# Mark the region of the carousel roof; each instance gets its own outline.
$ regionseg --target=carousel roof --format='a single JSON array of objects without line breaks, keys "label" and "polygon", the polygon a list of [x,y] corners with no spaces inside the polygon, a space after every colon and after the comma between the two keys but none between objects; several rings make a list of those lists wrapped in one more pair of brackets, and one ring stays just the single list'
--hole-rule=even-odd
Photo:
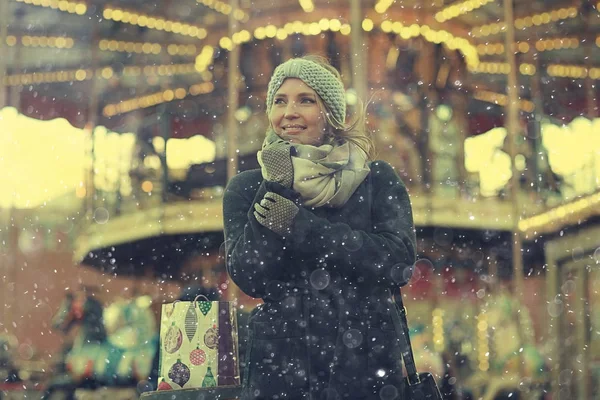
[{"label": "carousel roof", "polygon": [[[90,119],[90,107],[98,109],[98,123],[127,131],[128,116],[138,110],[156,114],[156,107],[168,107],[170,112],[210,116],[224,111],[225,94],[226,76],[210,67],[223,60],[232,42],[247,44],[243,57],[253,57],[252,45],[267,39],[286,47],[285,38],[295,34],[315,35],[330,30],[341,36],[349,34],[350,2],[339,0],[239,0],[239,9],[233,10],[228,2],[216,0],[142,1],[11,0],[9,4],[7,45],[8,68],[5,80],[9,87],[21,87],[21,105],[25,114],[44,119],[64,117],[76,126],[84,126]],[[585,95],[582,78],[600,79],[600,19],[594,2],[557,0],[515,1],[516,50],[522,97],[531,98],[532,77],[541,79],[541,97],[545,114],[569,120],[585,111]],[[376,0],[362,2],[365,31],[382,32],[408,40],[417,37],[458,50],[466,58],[470,72],[465,82],[469,89],[479,92],[470,106],[471,113],[490,113],[489,102],[502,104],[505,91],[507,66],[504,59],[504,12],[501,0],[482,0],[434,1],[406,0],[400,1]],[[237,27],[238,36],[228,37],[229,14],[233,14]],[[223,96],[214,96],[220,89]]]}]

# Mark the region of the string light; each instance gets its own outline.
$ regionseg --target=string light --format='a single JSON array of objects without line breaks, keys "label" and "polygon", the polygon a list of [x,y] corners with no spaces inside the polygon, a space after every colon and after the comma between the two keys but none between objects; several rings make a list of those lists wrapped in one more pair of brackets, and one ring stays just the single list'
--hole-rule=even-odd
[{"label": "string light", "polygon": [[579,79],[583,79],[589,76],[592,79],[596,80],[600,79],[600,68],[596,67],[588,68],[584,66],[576,65],[554,64],[548,66],[547,71],[548,75],[554,77],[564,78]]},{"label": "string light", "polygon": [[27,85],[49,83],[55,83],[75,81],[83,81],[92,79],[94,76],[94,72],[89,69],[78,69],[76,70],[70,70],[47,72],[36,72],[21,74],[10,75],[4,77],[4,84],[7,86],[12,86]]},{"label": "string light", "polygon": [[474,73],[500,74],[508,74],[511,70],[510,64],[503,62],[481,62],[474,68],[470,68],[470,71]]},{"label": "string light", "polygon": [[[491,103],[502,106],[506,106],[508,103],[508,96],[504,94],[488,91],[483,90],[479,90],[474,93],[474,98],[477,100],[486,102]],[[523,111],[528,112],[532,112],[536,109],[534,103],[528,100],[520,100],[520,107]]]},{"label": "string light", "polygon": [[40,47],[44,48],[46,47],[50,48],[69,49],[73,47],[75,42],[73,38],[68,37],[56,36],[34,36],[26,35],[21,37],[19,41],[16,36],[10,35],[6,37],[6,44],[10,47],[17,45],[20,41],[20,44],[26,47]]},{"label": "string light", "polygon": [[145,54],[153,54],[157,55],[162,51],[162,47],[159,43],[141,42],[132,42],[112,40],[100,40],[98,46],[100,50],[104,51],[119,52]]},{"label": "string light", "polygon": [[203,39],[207,37],[207,32],[205,28],[178,21],[165,19],[118,8],[106,7],[103,12],[104,19],[111,20],[118,22],[149,28],[181,35]]},{"label": "string light", "polygon": [[230,15],[232,11],[233,11],[233,15],[235,19],[239,21],[246,22],[250,19],[247,13],[240,9],[233,10],[230,5],[221,1],[217,0],[196,0],[198,4],[201,4],[214,10],[222,14],[226,15]]},{"label": "string light", "polygon": [[[575,18],[578,14],[577,8],[573,7],[563,8],[547,12],[536,14],[522,18],[515,19],[514,23],[515,29],[523,30],[535,26],[539,26],[572,18]],[[483,37],[500,33],[506,30],[506,26],[505,22],[497,22],[473,28],[470,33],[474,37]]]},{"label": "string light", "polygon": [[304,12],[310,13],[310,12],[314,11],[314,4],[312,0],[299,0],[299,3],[302,8]]},{"label": "string light", "polygon": [[375,4],[374,8],[377,13],[382,14],[386,12],[389,7],[393,4],[395,0],[377,0],[379,1]]},{"label": "string light", "polygon": [[442,43],[452,50],[458,50],[464,55],[467,65],[472,68],[476,67],[479,63],[479,58],[477,48],[465,38],[457,37],[444,30],[433,30],[430,26],[426,25],[411,24],[410,26],[406,26],[398,21],[385,20],[381,22],[380,26],[382,31],[386,33],[395,33],[403,39],[407,40],[412,38],[421,36],[427,41],[438,44]]},{"label": "string light", "polygon": [[583,211],[590,210],[597,210],[600,205],[600,193],[596,193],[561,206],[559,206],[541,214],[519,221],[518,227],[523,232],[528,232],[535,230],[534,234],[538,233],[537,231],[550,226],[557,222],[563,222],[564,224],[566,216],[571,216],[572,220],[578,219],[580,218],[579,214]]},{"label": "string light", "polygon": [[570,38],[564,37],[566,38],[544,39],[539,40],[535,44],[536,50],[541,52],[554,50],[569,49],[575,49],[579,47],[580,43],[578,38]]},{"label": "string light", "polygon": [[467,14],[473,11],[486,5],[495,0],[466,0],[459,3],[454,4],[443,9],[435,14],[435,18],[438,22],[442,23],[459,16]]},{"label": "string light", "polygon": [[440,353],[444,350],[445,346],[444,331],[444,322],[443,317],[444,311],[440,308],[435,308],[432,313],[433,338],[434,347],[436,351]]},{"label": "string light", "polygon": [[167,89],[163,91],[157,92],[147,95],[124,100],[118,103],[110,104],[106,105],[103,109],[103,115],[110,117],[140,109],[155,106],[164,103],[183,99],[190,95],[195,96],[197,95],[211,93],[214,89],[212,82],[204,82],[190,86],[188,89],[182,87],[171,89]]},{"label": "string light", "polygon": [[[95,77],[101,79],[111,79],[114,75],[114,71],[112,67],[108,66],[99,68],[94,71],[90,69],[85,69],[69,70],[46,72],[36,72],[11,75],[4,77],[4,82],[7,86],[28,85],[33,85],[38,84],[89,80]],[[193,74],[197,73],[195,64],[188,63],[186,64],[173,64],[142,66],[124,66],[122,73],[123,76],[138,76],[143,75],[148,77],[157,76],[168,76],[189,74]],[[204,77],[209,75],[200,75]]]},{"label": "string light", "polygon": [[481,312],[477,318],[477,328],[478,332],[477,336],[478,340],[478,366],[481,371],[485,371],[489,370],[489,359],[490,351],[489,342],[488,325],[488,318],[486,312]]},{"label": "string light", "polygon": [[76,2],[64,0],[15,0],[18,2],[46,8],[51,8],[60,11],[72,14],[80,15],[84,15],[87,11],[87,5],[82,2]]}]

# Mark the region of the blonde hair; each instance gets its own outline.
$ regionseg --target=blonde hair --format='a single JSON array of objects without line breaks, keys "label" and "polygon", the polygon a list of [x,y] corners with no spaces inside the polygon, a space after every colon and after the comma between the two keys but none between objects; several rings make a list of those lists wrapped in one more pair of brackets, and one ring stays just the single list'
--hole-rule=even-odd
[{"label": "blonde hair", "polygon": [[[349,142],[355,145],[364,151],[368,160],[373,160],[375,156],[375,148],[373,140],[370,134],[366,128],[365,113],[366,115],[366,108],[360,98],[352,122],[339,121],[332,116],[334,115],[325,102],[317,94],[317,102],[325,116],[328,128],[326,140],[330,143],[335,142]],[[318,55],[306,55],[300,58],[311,61],[330,71],[339,81],[343,83],[341,75],[337,69],[331,65],[326,58]]]}]

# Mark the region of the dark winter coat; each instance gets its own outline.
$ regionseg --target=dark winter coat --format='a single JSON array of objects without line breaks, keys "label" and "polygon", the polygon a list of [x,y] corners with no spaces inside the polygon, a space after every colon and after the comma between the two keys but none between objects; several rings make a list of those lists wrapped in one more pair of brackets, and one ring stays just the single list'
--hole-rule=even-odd
[{"label": "dark winter coat", "polygon": [[390,295],[388,289],[393,285],[403,285],[410,278],[415,260],[416,245],[411,206],[405,186],[389,164],[379,161],[370,164],[371,172],[342,208],[301,208],[294,220],[290,237],[284,238],[259,224],[253,216],[253,204],[260,201],[268,189],[289,196],[289,190],[271,182],[264,182],[259,169],[243,172],[230,181],[224,195],[223,210],[228,272],[235,283],[248,295],[265,300],[263,304],[255,309],[249,320],[249,337],[242,399],[379,399],[382,389],[386,398],[395,398],[390,393],[402,391],[400,352],[390,314]]}]

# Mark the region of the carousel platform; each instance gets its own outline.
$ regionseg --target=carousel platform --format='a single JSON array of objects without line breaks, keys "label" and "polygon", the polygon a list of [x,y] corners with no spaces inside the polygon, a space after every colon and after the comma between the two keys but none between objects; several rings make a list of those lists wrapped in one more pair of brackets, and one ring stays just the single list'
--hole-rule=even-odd
[{"label": "carousel platform", "polygon": [[[82,233],[76,240],[74,256],[75,262],[106,268],[114,267],[106,263],[111,259],[118,261],[134,259],[144,252],[153,257],[158,250],[163,261],[185,253],[184,243],[188,243],[195,247],[209,236],[219,237],[209,241],[218,248],[222,240],[222,190],[204,198],[173,201],[157,204],[149,208],[134,210],[112,217],[104,223],[91,223],[83,229]],[[420,227],[435,226],[464,229],[489,229],[499,231],[510,231],[513,224],[511,203],[508,199],[490,198],[472,199],[460,196],[453,192],[443,193],[424,193],[414,189],[410,191],[415,225]],[[534,215],[544,210],[542,206],[524,198],[524,215]]]},{"label": "carousel platform", "polygon": [[162,391],[146,392],[140,396],[140,400],[236,400],[240,398],[241,392],[241,386],[224,386],[216,388],[200,388]]}]

